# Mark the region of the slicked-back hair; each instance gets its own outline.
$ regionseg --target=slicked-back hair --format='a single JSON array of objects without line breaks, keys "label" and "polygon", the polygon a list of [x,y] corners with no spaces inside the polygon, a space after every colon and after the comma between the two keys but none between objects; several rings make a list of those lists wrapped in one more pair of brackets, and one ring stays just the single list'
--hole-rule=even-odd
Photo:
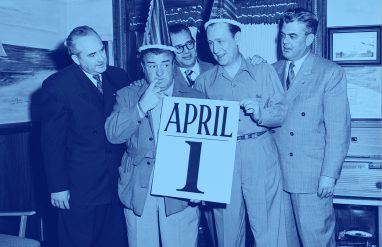
[{"label": "slicked-back hair", "polygon": [[288,9],[283,15],[280,20],[280,26],[281,28],[284,23],[296,22],[294,21],[300,22],[305,24],[307,31],[308,35],[309,34],[311,33],[315,35],[317,31],[318,23],[318,19],[315,14],[303,8],[295,8],[293,9]]},{"label": "slicked-back hair", "polygon": [[[232,35],[233,38],[237,32],[241,32],[241,28],[238,26],[234,25],[230,23],[224,23],[227,24],[229,30]],[[208,29],[208,28],[213,26],[217,24],[218,23],[213,23],[209,25],[208,24],[207,31]]]},{"label": "slicked-back hair", "polygon": [[193,40],[193,37],[190,30],[186,25],[182,24],[173,24],[168,26],[170,34],[177,34],[183,31],[187,32],[192,40]]},{"label": "slicked-back hair", "polygon": [[91,35],[95,35],[99,37],[100,37],[96,31],[90,27],[88,26],[80,26],[73,29],[68,36],[65,41],[64,44],[68,51],[69,55],[75,55],[79,54],[79,52],[76,47],[75,42],[75,41],[77,38]]},{"label": "slicked-back hair", "polygon": [[146,49],[142,51],[141,51],[140,55],[141,61],[143,64],[144,62],[145,57],[149,54],[153,54],[157,55],[165,53],[166,54],[170,54],[173,60],[175,56],[174,52],[170,51],[171,50],[167,50],[156,48],[149,48],[151,49]]}]

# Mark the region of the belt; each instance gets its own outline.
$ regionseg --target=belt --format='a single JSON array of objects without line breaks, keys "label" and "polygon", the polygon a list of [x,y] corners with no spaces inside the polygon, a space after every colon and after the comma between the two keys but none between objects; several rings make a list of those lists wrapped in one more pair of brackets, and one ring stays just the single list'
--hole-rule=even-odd
[{"label": "belt", "polygon": [[262,135],[268,131],[262,131],[260,132],[256,132],[242,135],[238,136],[237,135],[237,140],[241,140],[252,139],[256,138]]}]

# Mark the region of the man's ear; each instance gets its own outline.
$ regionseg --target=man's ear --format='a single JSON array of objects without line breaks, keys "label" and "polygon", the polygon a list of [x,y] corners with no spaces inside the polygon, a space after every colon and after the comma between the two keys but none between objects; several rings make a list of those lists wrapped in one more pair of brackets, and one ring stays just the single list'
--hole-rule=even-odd
[{"label": "man's ear", "polygon": [[78,65],[80,65],[79,59],[77,55],[71,55],[71,59]]},{"label": "man's ear", "polygon": [[306,42],[306,46],[308,47],[313,43],[315,39],[315,35],[311,33],[307,35]]},{"label": "man's ear", "polygon": [[235,33],[234,38],[236,43],[239,44],[241,36],[241,31],[239,31]]}]

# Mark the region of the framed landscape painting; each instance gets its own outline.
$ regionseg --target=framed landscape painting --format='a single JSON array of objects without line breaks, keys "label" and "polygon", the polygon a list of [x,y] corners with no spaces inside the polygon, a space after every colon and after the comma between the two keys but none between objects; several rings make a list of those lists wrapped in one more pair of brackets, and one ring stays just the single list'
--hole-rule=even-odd
[{"label": "framed landscape painting", "polygon": [[381,64],[381,26],[360,26],[356,27],[338,27],[328,28],[328,36],[329,40],[328,51],[328,55],[329,59],[341,65],[377,65]]}]

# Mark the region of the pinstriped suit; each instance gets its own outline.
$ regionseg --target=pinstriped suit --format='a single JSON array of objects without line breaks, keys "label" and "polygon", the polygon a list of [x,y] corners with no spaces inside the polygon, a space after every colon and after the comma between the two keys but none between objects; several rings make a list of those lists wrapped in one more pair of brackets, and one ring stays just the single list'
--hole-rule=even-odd
[{"label": "pinstriped suit", "polygon": [[[315,200],[320,176],[325,176],[337,179],[340,173],[343,161],[348,151],[350,134],[350,113],[347,95],[345,71],[332,62],[310,53],[306,58],[295,78],[289,90],[285,91],[286,104],[288,108],[287,116],[282,127],[274,130],[274,136],[279,150],[284,189],[291,197],[296,220],[303,246],[333,246],[324,244],[333,241],[333,233],[335,221],[332,203],[332,198],[320,199],[316,202],[309,205],[300,203],[302,194],[311,197],[308,201]],[[287,61],[282,60],[275,63],[274,67],[285,87],[285,74]],[[318,229],[321,223],[327,229]],[[309,220],[304,219],[309,216]],[[298,246],[293,243],[293,247]]]}]

